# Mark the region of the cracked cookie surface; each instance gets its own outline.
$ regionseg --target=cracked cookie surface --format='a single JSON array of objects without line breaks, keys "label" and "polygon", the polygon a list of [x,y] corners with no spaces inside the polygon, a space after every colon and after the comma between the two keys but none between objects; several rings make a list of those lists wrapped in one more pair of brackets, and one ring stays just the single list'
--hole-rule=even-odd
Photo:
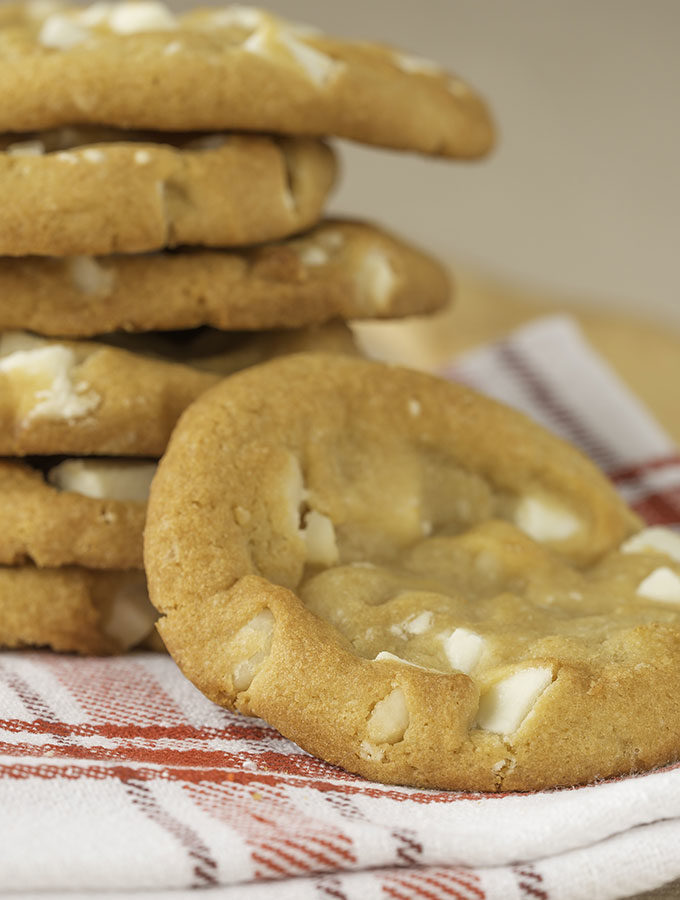
[{"label": "cracked cookie surface", "polygon": [[65,258],[0,258],[0,294],[14,298],[0,310],[0,331],[21,328],[48,335],[86,337],[116,330],[139,331],[192,328],[207,324],[224,330],[286,328],[317,324],[335,318],[388,318],[432,312],[444,306],[451,292],[446,272],[434,259],[376,227],[358,222],[328,220],[301,236],[278,243],[236,251],[187,251],[141,255],[121,255],[99,258],[84,256]]},{"label": "cracked cookie surface", "polygon": [[[359,360],[303,355],[270,362],[231,377],[191,406],[175,433],[152,486],[145,551],[151,598],[161,613],[159,632],[184,673],[215,702],[264,718],[311,753],[371,778],[388,783],[471,790],[522,790],[576,784],[666,763],[680,756],[680,537],[667,529],[644,529],[604,477],[582,454],[516,412],[459,386],[423,374]],[[190,462],[200,445],[201,468],[190,472]]]},{"label": "cracked cookie surface", "polygon": [[284,237],[317,223],[335,176],[335,162],[331,149],[318,140],[237,135],[217,135],[191,140],[150,134],[135,141],[123,131],[114,140],[109,133],[104,136],[75,130],[67,142],[68,149],[50,149],[64,144],[59,133],[42,134],[29,141],[4,138],[5,150],[0,153],[0,183],[3,199],[3,216],[0,225],[0,254],[11,256],[59,256],[142,252],[183,245],[220,247],[245,245]]},{"label": "cracked cookie surface", "polygon": [[27,2],[0,7],[0,82],[3,86],[0,129],[23,131],[83,123],[166,130],[241,130],[315,136],[334,135],[377,145],[461,158],[482,156],[493,144],[493,127],[485,103],[470,86],[433,64],[381,45],[336,40],[251,7],[235,6],[193,10],[177,17],[158,2],[96,3],[89,7]]}]

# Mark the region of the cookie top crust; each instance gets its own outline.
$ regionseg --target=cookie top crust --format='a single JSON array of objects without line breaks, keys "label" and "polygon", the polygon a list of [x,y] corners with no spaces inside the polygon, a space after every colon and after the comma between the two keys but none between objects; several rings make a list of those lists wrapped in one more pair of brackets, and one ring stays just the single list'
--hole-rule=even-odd
[{"label": "cookie top crust", "polygon": [[98,2],[83,8],[57,3],[29,2],[0,8],[0,81],[4,88],[0,105],[0,130],[30,131],[57,126],[88,123],[160,130],[242,130],[313,136],[335,135],[375,145],[450,157],[471,158],[486,154],[493,142],[493,127],[485,103],[471,87],[434,64],[381,45],[331,39],[313,29],[289,23],[254,7],[235,6],[199,9],[176,16],[159,2]]},{"label": "cookie top crust", "polygon": [[61,256],[143,252],[181,245],[220,247],[239,246],[277,239],[308,228],[321,218],[324,203],[335,179],[336,167],[332,150],[320,141],[306,138],[274,138],[260,135],[158,136],[69,129],[66,141],[61,132],[30,135],[29,141],[6,135],[0,158],[0,183],[3,199],[3,215],[0,224],[0,254],[10,256]]},{"label": "cookie top crust", "polygon": [[155,461],[81,458],[77,459],[42,458],[25,463],[13,460],[0,460],[0,565],[21,565],[32,563],[41,567],[82,566],[87,568],[121,570],[143,568],[142,539],[148,491],[156,466]]},{"label": "cookie top crust", "polygon": [[0,566],[0,646],[9,648],[46,647],[59,651],[103,655],[122,653],[147,640],[152,632],[157,615],[149,602],[144,575],[140,572],[94,571],[78,567],[42,568],[26,565],[14,567]]},{"label": "cookie top crust", "polygon": [[199,395],[228,374],[278,354],[317,347],[335,352],[355,352],[350,330],[338,323],[330,323],[317,329],[256,334],[240,342],[232,335],[205,331],[180,338],[160,335],[112,335],[104,342],[50,340],[21,332],[0,333],[0,456],[50,455],[54,454],[159,457],[164,451],[170,434],[181,412]]},{"label": "cookie top crust", "polygon": [[152,485],[146,532],[145,561],[152,600],[161,613],[159,633],[183,671],[211,700],[264,719],[316,756],[378,781],[463,790],[526,790],[585,782],[669,762],[680,755],[680,535],[650,536],[600,472],[579,452],[518,413],[463,387],[419,373],[360,360],[309,354],[279,359],[235,375],[202,396],[182,417]]},{"label": "cookie top crust", "polygon": [[64,258],[0,257],[0,296],[12,296],[12,303],[0,306],[0,330],[24,329],[53,336],[86,337],[117,330],[136,331],[184,329],[207,325],[223,330],[293,328],[322,323],[336,317],[344,319],[389,318],[434,312],[445,305],[452,291],[446,270],[435,259],[376,226],[353,221],[327,220],[304,234],[278,243],[231,251],[212,250],[100,257],[80,256]]}]

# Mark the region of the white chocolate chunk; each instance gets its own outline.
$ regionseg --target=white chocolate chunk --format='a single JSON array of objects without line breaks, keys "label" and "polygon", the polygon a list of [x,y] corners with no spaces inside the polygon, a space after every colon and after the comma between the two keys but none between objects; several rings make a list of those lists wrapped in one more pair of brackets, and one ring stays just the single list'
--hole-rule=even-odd
[{"label": "white chocolate chunk", "polygon": [[302,532],[306,544],[307,554],[307,559],[311,564],[329,566],[336,564],[339,559],[339,555],[333,523],[327,516],[312,509],[305,516],[305,526]]},{"label": "white chocolate chunk", "polygon": [[392,55],[393,63],[402,71],[408,73],[422,74],[432,76],[439,76],[445,73],[441,66],[429,60],[400,52],[394,52]]},{"label": "white chocolate chunk", "polygon": [[69,272],[74,285],[85,294],[103,296],[111,293],[115,278],[114,272],[103,267],[95,258],[87,256],[79,256],[69,259]]},{"label": "white chocolate chunk", "polygon": [[71,420],[84,416],[99,404],[100,398],[83,383],[74,383],[75,355],[72,349],[58,344],[49,344],[29,350],[20,350],[0,358],[0,372],[13,380],[31,382],[37,402],[31,408],[26,418],[31,419],[42,418]]},{"label": "white chocolate chunk", "polygon": [[242,45],[244,51],[267,58],[275,58],[283,53],[304,72],[307,78],[319,87],[323,86],[345,66],[299,40],[297,35],[302,35],[303,32],[282,28],[264,19]]},{"label": "white chocolate chunk", "polygon": [[151,153],[146,150],[137,150],[134,154],[134,161],[136,165],[144,165],[148,164],[151,160]]},{"label": "white chocolate chunk", "polygon": [[515,522],[518,528],[537,541],[557,541],[567,539],[579,531],[581,527],[581,522],[572,512],[555,501],[535,496],[527,495],[520,500],[515,511]]},{"label": "white chocolate chunk", "polygon": [[238,631],[232,641],[234,648],[242,653],[243,657],[236,663],[232,672],[233,685],[237,692],[248,690],[259,668],[271,649],[275,619],[270,609],[264,609]]},{"label": "white chocolate chunk", "polygon": [[81,153],[82,157],[89,162],[97,164],[105,160],[105,153],[99,149],[90,147],[82,150]]},{"label": "white chocolate chunk", "polygon": [[503,734],[510,734],[517,730],[530,712],[538,699],[552,681],[552,672],[549,668],[537,667],[520,670],[494,684],[481,696],[477,717],[477,726],[485,730]]},{"label": "white chocolate chunk", "polygon": [[637,588],[637,594],[648,599],[669,603],[680,603],[680,577],[668,567],[659,567],[644,579]]},{"label": "white chocolate chunk", "polygon": [[90,35],[88,31],[66,16],[59,13],[54,13],[45,19],[38,35],[38,41],[42,46],[53,49],[68,50],[86,41]]},{"label": "white chocolate chunk", "polygon": [[294,59],[316,85],[323,86],[335,75],[342,65],[323,53],[296,39],[292,33],[282,29],[279,33],[279,40],[290,52]]},{"label": "white chocolate chunk", "polygon": [[122,649],[128,649],[136,645],[150,633],[158,617],[158,613],[149,601],[145,580],[141,574],[137,576],[133,576],[118,590],[113,599],[102,622],[102,629],[107,635],[117,641]]},{"label": "white chocolate chunk", "polygon": [[16,142],[8,145],[5,151],[9,156],[42,156],[45,152],[45,146],[43,142],[38,140],[28,140],[30,141]]},{"label": "white chocolate chunk", "polygon": [[401,687],[396,687],[384,698],[377,702],[367,722],[367,731],[370,741],[376,744],[388,743],[393,744],[402,740],[410,719],[405,696]]},{"label": "white chocolate chunk", "polygon": [[264,13],[260,10],[252,7],[236,4],[232,4],[222,9],[216,10],[212,13],[210,21],[213,27],[229,27],[236,26],[248,30],[253,30],[262,24],[265,18]]},{"label": "white chocolate chunk", "polygon": [[411,666],[426,671],[432,671],[424,667],[402,658],[388,651],[380,651],[373,660],[376,661],[389,661]]},{"label": "white chocolate chunk", "polygon": [[22,331],[8,331],[0,334],[0,359],[20,351],[28,351],[48,346],[48,340]]},{"label": "white chocolate chunk", "polygon": [[663,554],[680,563],[680,535],[668,528],[657,526],[644,529],[624,542],[619,549],[621,553],[643,553],[650,552]]},{"label": "white chocolate chunk", "polygon": [[327,264],[329,260],[328,253],[321,247],[314,245],[302,246],[299,251],[299,258],[304,265],[311,266],[319,266]]},{"label": "white chocolate chunk", "polygon": [[111,30],[119,34],[134,34],[153,31],[165,31],[177,28],[177,20],[173,13],[162,3],[155,0],[134,0],[134,2],[122,2],[114,4],[108,16],[107,22]]},{"label": "white chocolate chunk", "polygon": [[416,418],[421,414],[422,408],[420,402],[415,398],[410,398],[408,401],[408,407],[409,413],[412,417]]},{"label": "white chocolate chunk", "polygon": [[78,23],[86,27],[90,27],[107,24],[108,20],[113,8],[114,3],[101,1],[95,2],[84,8],[77,11],[74,17]]},{"label": "white chocolate chunk", "polygon": [[403,624],[403,628],[406,633],[413,635],[419,635],[424,633],[431,627],[433,619],[433,613],[430,611],[425,611],[407,620]]},{"label": "white chocolate chunk", "polygon": [[384,758],[385,752],[385,748],[376,746],[365,740],[360,743],[359,754],[360,758],[366,760],[380,762]]},{"label": "white chocolate chunk", "polygon": [[344,236],[341,232],[328,229],[321,231],[315,236],[315,240],[327,250],[330,252],[339,250],[344,246],[345,240]]},{"label": "white chocolate chunk", "polygon": [[443,639],[443,647],[445,654],[453,669],[457,670],[466,674],[470,674],[481,658],[485,642],[481,636],[463,627],[459,627],[453,630],[450,635]]},{"label": "white chocolate chunk", "polygon": [[121,460],[69,459],[50,469],[47,480],[61,490],[73,492],[95,499],[107,499],[123,501],[134,501],[145,503],[148,499],[151,482],[156,470],[156,463]]},{"label": "white chocolate chunk", "polygon": [[373,248],[366,252],[361,262],[357,276],[359,288],[368,306],[372,309],[379,311],[386,308],[392,295],[396,281],[396,276],[389,259],[381,249]]}]

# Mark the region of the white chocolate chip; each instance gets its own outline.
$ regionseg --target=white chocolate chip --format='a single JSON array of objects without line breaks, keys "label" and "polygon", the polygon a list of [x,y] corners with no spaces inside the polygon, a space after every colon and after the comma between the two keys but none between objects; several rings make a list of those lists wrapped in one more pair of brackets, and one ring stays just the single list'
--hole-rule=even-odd
[{"label": "white chocolate chip", "polygon": [[333,523],[328,517],[311,508],[305,515],[302,534],[306,544],[306,551],[307,561],[313,565],[331,566],[337,563],[339,559],[339,555]]},{"label": "white chocolate chip", "polygon": [[279,33],[279,40],[290,52],[294,59],[316,85],[323,86],[337,74],[342,65],[326,55],[299,40],[290,32],[281,29]]},{"label": "white chocolate chip", "polygon": [[572,512],[554,500],[528,495],[522,498],[517,505],[515,512],[515,522],[518,528],[537,541],[557,541],[567,539],[579,531],[581,527],[581,522]]},{"label": "white chocolate chip", "polygon": [[299,40],[293,31],[278,27],[271,22],[263,21],[241,46],[244,51],[267,58],[275,57],[282,52],[297,65],[313,83],[322,88],[345,66]]},{"label": "white chocolate chip", "polygon": [[148,500],[150,485],[156,470],[156,463],[124,460],[69,459],[53,467],[48,474],[48,481],[63,491],[75,492],[94,499],[107,499],[123,501],[135,501],[143,503]]},{"label": "white chocolate chip", "polygon": [[38,35],[38,41],[42,46],[53,49],[68,50],[86,41],[90,35],[88,31],[66,16],[59,13],[54,13],[45,19]]},{"label": "white chocolate chip", "polygon": [[441,66],[429,60],[400,52],[396,52],[392,54],[393,63],[402,71],[408,73],[422,74],[432,76],[439,76],[445,73]]},{"label": "white chocolate chip", "polygon": [[144,149],[135,151],[134,156],[134,160],[135,164],[140,165],[145,165],[150,162],[152,157],[150,152]]},{"label": "white chocolate chip", "polygon": [[645,553],[649,552],[663,554],[680,563],[680,535],[668,528],[657,526],[644,529],[623,543],[620,548],[621,553]]},{"label": "white chocolate chip", "polygon": [[396,687],[385,697],[376,703],[367,722],[367,731],[370,741],[376,744],[393,744],[402,740],[410,720],[406,699],[403,691],[400,687]]},{"label": "white chocolate chip", "polygon": [[35,336],[22,331],[11,331],[0,333],[0,359],[11,355],[20,351],[28,351],[49,346],[47,339]]},{"label": "white chocolate chip", "polygon": [[144,578],[141,573],[129,578],[117,591],[102,622],[102,630],[120,645],[121,649],[126,650],[138,644],[151,632],[158,615],[149,600]]},{"label": "white chocolate chip", "polygon": [[89,162],[97,164],[102,162],[105,158],[105,154],[101,149],[91,148],[86,148],[80,151],[83,158]]},{"label": "white chocolate chip", "polygon": [[43,142],[38,140],[29,140],[31,141],[17,142],[13,143],[7,146],[5,152],[11,156],[42,156],[45,152],[45,146]]},{"label": "white chocolate chip", "polygon": [[466,674],[470,674],[481,658],[485,642],[481,636],[463,627],[458,627],[443,639],[443,647],[445,654],[453,669],[457,670]]},{"label": "white chocolate chip", "polygon": [[477,717],[477,726],[485,730],[503,734],[511,734],[517,730],[531,711],[538,699],[552,681],[552,670],[544,667],[535,667],[520,670],[494,684],[481,696]]},{"label": "white chocolate chip", "polygon": [[329,261],[328,253],[322,248],[312,244],[313,245],[302,246],[299,250],[299,258],[304,265],[311,266],[319,266],[327,264]]},{"label": "white chocolate chip", "polygon": [[76,21],[83,26],[90,27],[108,24],[107,23],[114,6],[114,3],[101,1],[102,2],[95,2],[84,8],[78,10],[75,14]]},{"label": "white chocolate chip", "polygon": [[211,27],[229,27],[236,26],[248,30],[252,30],[260,26],[265,18],[264,14],[258,9],[252,7],[236,4],[230,4],[228,7],[214,11],[211,15],[210,19]]},{"label": "white chocolate chip", "polygon": [[55,154],[55,158],[61,162],[65,162],[71,164],[76,164],[80,161],[78,155],[72,152],[65,151],[63,152],[59,152]]},{"label": "white chocolate chip", "polygon": [[108,16],[108,24],[111,30],[119,34],[134,34],[155,31],[163,31],[176,29],[178,25],[175,15],[162,3],[155,0],[134,0],[134,2],[122,2],[114,4]]},{"label": "white chocolate chip", "polygon": [[668,567],[659,567],[644,579],[637,588],[637,594],[648,599],[669,603],[680,603],[680,577]]},{"label": "white chocolate chip", "polygon": [[28,420],[41,418],[70,420],[83,417],[99,404],[101,398],[82,383],[74,383],[73,372],[77,362],[73,350],[62,345],[55,344],[42,346],[35,349],[15,352],[0,359],[0,372],[11,379],[31,382],[37,400],[26,416]]},{"label": "white chocolate chip", "polygon": [[74,286],[84,294],[104,296],[111,293],[115,278],[114,271],[103,268],[94,257],[80,256],[69,259],[69,270]]},{"label": "white chocolate chip", "polygon": [[420,416],[422,409],[420,402],[414,398],[410,398],[408,401],[408,407],[409,413],[413,418]]},{"label": "white chocolate chip", "polygon": [[385,752],[384,747],[378,747],[365,740],[360,743],[359,754],[360,758],[370,761],[379,762],[384,758]]},{"label": "white chocolate chip", "polygon": [[241,692],[249,688],[259,668],[271,649],[275,620],[273,615],[269,609],[264,609],[238,631],[232,641],[233,646],[244,654],[243,658],[234,666],[232,677],[235,690]]},{"label": "white chocolate chip", "polygon": [[430,611],[425,611],[407,620],[403,624],[403,628],[408,634],[415,635],[419,635],[424,633],[431,627],[433,619],[433,613]]},{"label": "white chocolate chip", "polygon": [[426,671],[431,671],[424,667],[402,658],[388,651],[381,651],[375,656],[374,661],[385,661],[396,662]]},{"label": "white chocolate chip", "polygon": [[330,252],[337,251],[343,247],[345,243],[344,235],[338,231],[328,229],[319,231],[315,236],[315,241]]},{"label": "white chocolate chip", "polygon": [[386,308],[392,295],[396,281],[396,276],[390,261],[383,251],[377,248],[372,248],[365,253],[361,261],[357,275],[358,286],[364,301],[368,309],[380,311]]}]

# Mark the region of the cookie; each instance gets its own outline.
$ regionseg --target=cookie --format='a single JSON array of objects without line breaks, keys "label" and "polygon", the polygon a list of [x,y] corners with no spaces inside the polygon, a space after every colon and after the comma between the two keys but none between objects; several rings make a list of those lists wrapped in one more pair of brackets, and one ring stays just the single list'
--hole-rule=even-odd
[{"label": "cookie", "polygon": [[89,568],[118,570],[143,568],[142,553],[142,537],[149,486],[156,467],[154,461],[102,459],[67,459],[41,458],[28,464],[11,460],[0,460],[0,565],[22,565],[30,562],[40,567],[58,567],[73,565]]},{"label": "cookie", "polygon": [[202,396],[182,417],[153,483],[147,521],[145,557],[151,599],[162,614],[158,630],[182,670],[208,697],[232,709],[263,718],[305,749],[330,762],[382,782],[467,790],[523,790],[575,784],[667,763],[680,754],[680,535],[646,531],[595,467],[580,453],[520,414],[456,384],[424,374],[356,359],[307,354],[278,359],[235,375]]},{"label": "cookie", "polygon": [[493,141],[493,127],[485,103],[467,84],[431,63],[380,45],[336,40],[247,6],[195,10],[176,17],[161,2],[96,3],[86,8],[29,2],[0,8],[0,82],[3,86],[0,130],[30,131],[78,122],[160,130],[241,130],[304,135],[334,135],[378,145],[452,157],[477,157],[488,151]]},{"label": "cookie", "polygon": [[304,235],[278,243],[236,251],[189,251],[136,256],[50,258],[0,258],[0,296],[12,296],[12,303],[0,307],[0,330],[25,329],[48,335],[87,337],[116,330],[135,331],[194,328],[205,324],[224,330],[294,328],[335,319],[391,318],[432,312],[444,306],[451,292],[446,271],[434,259],[376,227],[356,222],[327,220]]},{"label": "cookie", "polygon": [[[0,456],[51,455],[55,454],[159,457],[164,451],[170,434],[181,412],[206,389],[219,381],[221,376],[272,355],[300,348],[300,344],[330,346],[339,351],[354,350],[348,329],[332,323],[322,328],[288,335],[255,335],[243,344],[226,350],[218,341],[234,341],[233,336],[208,334],[208,346],[201,348],[184,341],[175,346],[177,357],[191,364],[170,361],[159,351],[169,343],[156,336],[156,358],[150,355],[153,336],[139,336],[144,352],[131,352],[99,342],[56,342],[14,331],[0,334]],[[110,341],[124,341],[127,336],[117,336]]]},{"label": "cookie", "polygon": [[97,572],[75,567],[40,569],[30,566],[0,567],[0,646],[9,648],[34,647],[49,647],[55,650],[89,654],[106,654],[123,652],[145,641],[153,630],[156,613],[149,602],[143,572]]},{"label": "cookie", "polygon": [[41,135],[39,141],[9,143],[0,156],[0,188],[3,199],[3,213],[0,225],[0,254],[12,256],[35,255],[60,256],[142,252],[185,244],[216,247],[242,245],[275,239],[297,232],[318,222],[336,171],[332,151],[318,140],[222,134],[184,142],[177,137],[176,145],[156,143],[149,137],[138,142],[126,140],[121,132],[116,142],[86,143],[88,134],[76,135],[77,144],[66,150],[50,150],[50,135]]}]

